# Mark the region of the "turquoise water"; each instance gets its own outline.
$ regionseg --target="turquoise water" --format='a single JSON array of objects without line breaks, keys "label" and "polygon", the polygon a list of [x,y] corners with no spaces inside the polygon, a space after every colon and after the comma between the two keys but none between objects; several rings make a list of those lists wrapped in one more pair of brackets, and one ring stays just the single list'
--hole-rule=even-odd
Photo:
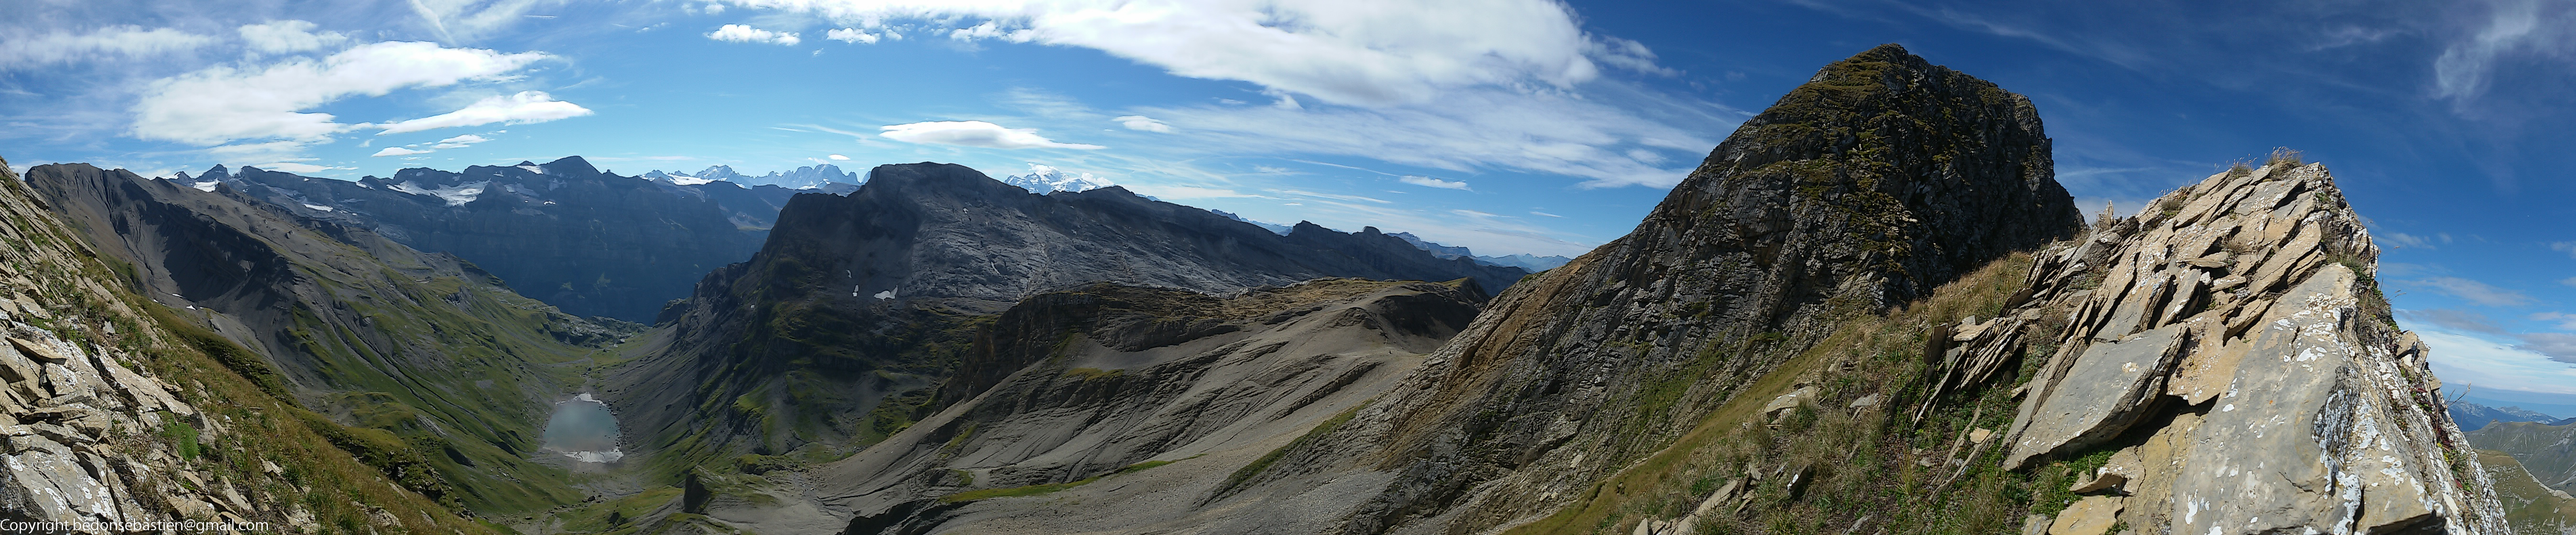
[{"label": "turquoise water", "polygon": [[559,453],[582,462],[614,462],[624,457],[617,447],[618,430],[614,416],[605,405],[586,392],[571,400],[558,402],[542,434],[544,450]]}]

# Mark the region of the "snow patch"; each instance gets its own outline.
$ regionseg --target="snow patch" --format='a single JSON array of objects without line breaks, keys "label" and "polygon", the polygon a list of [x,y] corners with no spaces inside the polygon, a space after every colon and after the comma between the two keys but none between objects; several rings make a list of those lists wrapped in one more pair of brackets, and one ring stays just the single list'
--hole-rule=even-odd
[{"label": "snow patch", "polygon": [[205,192],[213,192],[221,182],[219,181],[203,181],[192,184],[191,187]]},{"label": "snow patch", "polygon": [[335,210],[332,207],[320,205],[308,204],[303,204],[304,207],[315,210],[325,212],[330,212]]},{"label": "snow patch", "polygon": [[403,193],[438,197],[446,201],[448,206],[460,206],[471,202],[481,195],[490,181],[482,181],[435,189],[424,188],[412,181],[405,181],[390,187],[394,190]]}]

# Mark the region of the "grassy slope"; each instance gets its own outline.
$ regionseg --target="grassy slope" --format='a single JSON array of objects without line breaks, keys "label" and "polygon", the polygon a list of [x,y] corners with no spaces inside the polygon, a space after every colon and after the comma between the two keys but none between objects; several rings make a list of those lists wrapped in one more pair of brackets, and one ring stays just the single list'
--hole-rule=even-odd
[{"label": "grassy slope", "polygon": [[2495,482],[2497,492],[2507,511],[2507,519],[2515,534],[2559,534],[2576,527],[2576,499],[2569,499],[2553,493],[2538,481],[2511,455],[2491,450],[2479,450],[2480,463]]},{"label": "grassy slope", "polygon": [[[2074,496],[2063,492],[2078,465],[2099,458],[2062,461],[2024,474],[1998,470],[2001,452],[1989,447],[1972,459],[1964,473],[1948,466],[1922,467],[1915,459],[1946,457],[1958,437],[1975,428],[2003,430],[2018,405],[2010,392],[2029,375],[2029,365],[2055,348],[2031,347],[2021,374],[1995,378],[1985,386],[1956,395],[1920,425],[1910,424],[1897,407],[1910,407],[1923,396],[1924,343],[1931,326],[1969,316],[1995,317],[2008,297],[2021,289],[2031,257],[2019,253],[1973,272],[1898,312],[1849,319],[1821,342],[1800,353],[1713,412],[1675,443],[1596,486],[1553,515],[1513,529],[1509,533],[1629,533],[1642,518],[1680,518],[1716,489],[1745,474],[1748,464],[1764,470],[1813,464],[1817,473],[1794,500],[1781,477],[1768,477],[1752,487],[1753,501],[1742,516],[1715,514],[1704,520],[1700,533],[1819,533],[1844,531],[1862,518],[1889,533],[2010,533],[2026,513],[2060,511]],[[1792,411],[1773,428],[1757,420],[1759,408],[1791,389],[1803,374],[1812,377],[1825,401]],[[1887,401],[1856,415],[1842,406],[1872,393]]]},{"label": "grassy slope", "polygon": [[[142,358],[132,364],[141,371],[178,385],[177,396],[229,427],[195,448],[201,454],[187,462],[191,469],[239,483],[253,503],[272,512],[300,506],[326,531],[357,533],[381,529],[458,534],[498,533],[491,526],[462,517],[433,498],[395,485],[386,473],[417,466],[418,456],[385,434],[336,425],[276,395],[275,372],[256,359],[239,359],[250,352],[182,320],[119,283],[131,269],[92,253],[60,222],[34,206],[33,195],[15,174],[0,165],[0,209],[27,240],[0,240],[7,253],[0,257],[45,290],[39,300],[56,317],[33,322],[84,343],[110,345]],[[116,448],[168,447],[177,452],[189,439],[178,432],[121,437]],[[91,337],[67,325],[113,325],[118,335]],[[263,461],[283,469],[274,475],[263,470]],[[256,520],[284,523],[286,519],[265,517]],[[370,508],[382,509],[384,517],[371,516]],[[399,526],[378,524],[384,518],[393,519]]]}]

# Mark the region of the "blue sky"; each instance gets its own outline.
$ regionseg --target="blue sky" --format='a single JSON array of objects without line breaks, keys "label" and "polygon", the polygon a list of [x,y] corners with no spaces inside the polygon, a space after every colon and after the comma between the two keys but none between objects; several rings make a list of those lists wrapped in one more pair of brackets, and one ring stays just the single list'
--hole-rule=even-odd
[{"label": "blue sky", "polygon": [[2481,398],[2576,406],[2576,367],[2576,319],[2576,246],[2568,156],[2576,153],[2576,3],[2540,1],[2388,2],[1905,2],[1866,0],[1553,3],[1545,0],[1031,1],[906,2],[853,0],[193,2],[7,0],[11,17],[0,25],[0,154],[16,165],[81,161],[161,175],[225,162],[349,179],[418,165],[444,169],[581,155],[622,174],[728,165],[752,174],[826,162],[856,170],[880,163],[944,160],[1006,175],[1039,164],[1100,176],[1154,197],[1268,220],[1407,231],[1488,254],[1576,254],[1622,234],[1729,131],[1824,64],[1887,41],[2033,97],[2056,143],[2059,178],[2089,211],[2109,200],[2127,211],[2159,193],[2284,145],[2330,166],[2385,248],[2380,275],[2408,327],[2427,333],[2446,381],[2476,383]]}]

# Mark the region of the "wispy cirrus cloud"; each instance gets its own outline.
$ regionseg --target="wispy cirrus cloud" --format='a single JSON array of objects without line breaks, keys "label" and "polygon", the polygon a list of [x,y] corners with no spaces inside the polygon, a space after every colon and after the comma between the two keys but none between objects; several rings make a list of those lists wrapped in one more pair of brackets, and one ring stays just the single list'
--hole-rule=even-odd
[{"label": "wispy cirrus cloud", "polygon": [[216,43],[216,38],[170,28],[147,29],[134,25],[117,25],[85,32],[48,31],[44,33],[12,35],[8,40],[0,41],[0,69],[63,63],[120,57],[144,57],[194,49]]},{"label": "wispy cirrus cloud", "polygon": [[2498,287],[2481,282],[2457,277],[2433,277],[2408,281],[2412,284],[2432,289],[2480,305],[2502,307],[2524,306],[2537,302],[2532,297],[2521,292]]}]

